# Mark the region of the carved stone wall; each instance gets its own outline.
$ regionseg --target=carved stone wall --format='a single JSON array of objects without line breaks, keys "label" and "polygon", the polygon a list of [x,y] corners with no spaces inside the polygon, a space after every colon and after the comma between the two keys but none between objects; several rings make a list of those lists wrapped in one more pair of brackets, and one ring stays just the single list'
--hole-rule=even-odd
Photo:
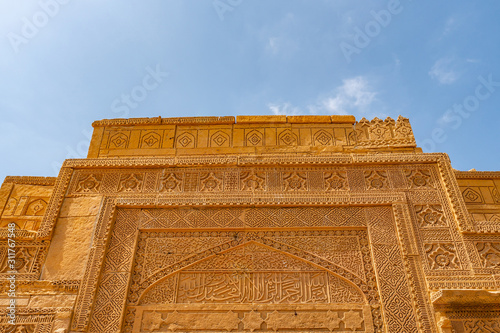
[{"label": "carved stone wall", "polygon": [[400,117],[395,121],[389,117],[384,121],[377,118],[369,121],[364,118],[356,122],[354,116],[239,116],[235,117],[148,118],[102,120],[92,123],[95,129],[89,151],[89,157],[96,158],[115,156],[197,155],[204,154],[209,150],[213,153],[240,154],[292,151],[299,152],[341,152],[360,151],[368,149],[392,150],[407,151],[418,151],[410,124],[407,118]]},{"label": "carved stone wall", "polygon": [[[239,117],[236,125],[233,118],[199,118],[107,120],[96,123],[89,156],[99,157],[66,161],[57,178],[8,177],[0,190],[0,302],[7,307],[10,301],[12,263],[15,263],[16,325],[9,324],[9,309],[0,311],[0,332],[370,332],[498,332],[500,305],[496,292],[500,289],[500,229],[499,172],[454,172],[445,154],[423,154],[415,147],[410,125],[405,118],[354,122],[350,117]],[[9,223],[15,223],[16,258],[9,257]]]}]

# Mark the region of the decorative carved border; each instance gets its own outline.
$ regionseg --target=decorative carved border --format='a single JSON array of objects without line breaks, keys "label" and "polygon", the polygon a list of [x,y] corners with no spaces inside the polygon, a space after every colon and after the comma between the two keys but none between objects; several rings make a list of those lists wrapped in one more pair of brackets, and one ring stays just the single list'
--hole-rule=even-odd
[{"label": "decorative carved border", "polygon": [[113,198],[106,198],[100,212],[94,232],[92,246],[90,250],[87,266],[82,282],[73,314],[72,325],[72,330],[83,331],[87,328],[97,288],[98,281],[102,268],[105,253],[116,211],[116,204]]},{"label": "decorative carved border", "polygon": [[176,125],[201,125],[224,124],[235,124],[235,116],[225,116],[217,117],[213,116],[205,117],[188,117],[166,118],[162,118],[160,115],[159,117],[149,118],[140,118],[118,119],[104,119],[99,121],[95,121],[92,123],[92,127],[112,126],[120,126],[143,125],[157,125],[161,124]]},{"label": "decorative carved border", "polygon": [[43,218],[39,229],[37,233],[36,239],[39,240],[50,239],[57,220],[58,215],[64,199],[66,191],[68,187],[71,176],[73,172],[73,169],[65,167],[62,167],[57,178],[52,195],[48,204]]},{"label": "decorative carved border", "polygon": [[61,205],[74,169],[113,167],[120,168],[134,167],[138,168],[153,167],[198,166],[202,165],[207,166],[229,166],[276,165],[274,164],[293,165],[343,165],[350,164],[355,165],[369,163],[397,164],[404,163],[410,164],[423,163],[438,163],[441,175],[446,186],[452,204],[457,214],[459,227],[463,231],[473,231],[473,225],[470,217],[466,210],[463,198],[459,195],[458,186],[454,177],[449,160],[446,154],[438,153],[425,154],[371,154],[363,155],[359,154],[347,155],[317,156],[291,156],[286,154],[278,155],[228,156],[197,156],[158,158],[82,159],[66,160],[56,181],[54,191],[37,235],[37,239],[50,239],[54,228]]},{"label": "decorative carved border", "polygon": [[500,171],[458,171],[456,170],[454,171],[456,178],[461,179],[485,179],[496,178],[500,178]]},{"label": "decorative carved border", "polygon": [[5,180],[4,178],[4,183],[22,184],[29,185],[36,185],[51,186],[55,185],[55,183],[57,179],[56,177],[49,177],[27,176],[6,176]]},{"label": "decorative carved border", "polygon": [[[460,194],[458,186],[448,155],[441,153],[424,153],[420,154],[361,154],[322,156],[305,156],[273,155],[235,156],[199,156],[159,158],[100,159],[84,159],[66,160],[63,169],[68,168],[129,167],[153,167],[196,166],[241,166],[264,165],[344,165],[349,164],[353,165],[373,163],[381,164],[398,164],[437,163],[440,175],[442,180],[460,231],[465,232],[475,232],[474,225],[471,217],[466,208],[464,200]],[[45,215],[44,221],[48,220],[49,214]],[[41,237],[46,237],[46,230]],[[42,223],[41,229],[46,225]]]},{"label": "decorative carved border", "polygon": [[224,166],[243,166],[272,165],[331,165],[350,164],[354,165],[359,164],[374,163],[381,164],[399,164],[404,163],[408,164],[425,163],[449,163],[448,155],[441,153],[422,153],[408,154],[394,153],[392,154],[326,154],[314,156],[304,155],[277,154],[230,156],[224,155],[183,156],[167,157],[142,157],[134,158],[130,157],[116,158],[72,159],[65,160],[63,167],[74,168],[84,168],[117,167],[123,168],[130,167],[139,167],[143,168],[152,167],[187,166],[213,166],[217,165]]},{"label": "decorative carved border", "polygon": [[[109,197],[104,199],[105,204],[103,205],[94,234],[94,242],[92,246],[83,283],[78,296],[72,323],[72,329],[78,331],[84,331],[88,329],[92,311],[92,306],[97,300],[95,299],[101,273],[103,269],[104,258],[109,240],[110,232],[113,227],[114,219],[113,217],[118,205],[122,208],[133,207],[146,207],[157,208],[158,206],[141,198],[138,204],[135,199],[125,198],[116,199]],[[402,267],[404,274],[399,278],[408,279],[399,281],[405,286],[408,283],[411,292],[418,292],[423,290],[422,285],[421,272],[419,275],[417,266],[413,264],[412,269]],[[428,316],[429,310],[425,308],[424,294],[416,295],[413,300],[421,311],[427,316],[428,320],[433,320],[433,318]],[[391,256],[398,256],[397,253],[402,244],[398,245],[396,240],[396,245],[391,245]],[[419,317],[417,321],[421,327],[434,327],[429,323],[425,324],[421,323],[422,319]],[[378,237],[385,237],[386,231],[380,229]],[[379,244],[380,251],[386,251],[387,245]],[[376,326],[381,326],[381,321],[375,321]],[[384,202],[379,202],[379,205],[388,205]],[[386,265],[376,261],[377,266],[382,265]],[[393,319],[388,325],[395,325]],[[365,204],[373,205],[373,202],[369,202]],[[418,281],[415,288],[414,280]],[[419,276],[410,277],[417,273]],[[281,202],[274,205],[281,206]],[[408,220],[401,223],[408,224]],[[374,221],[375,225],[373,227],[380,222]],[[400,262],[403,264],[405,260]]]},{"label": "decorative carved border", "polygon": [[427,294],[423,265],[417,247],[417,240],[411,226],[411,221],[409,209],[407,204],[396,204],[393,206],[397,229],[403,253],[406,273],[410,283],[411,293],[414,303],[417,307],[416,313],[418,318],[419,328],[426,332],[437,332],[436,329],[434,310],[423,296]]}]

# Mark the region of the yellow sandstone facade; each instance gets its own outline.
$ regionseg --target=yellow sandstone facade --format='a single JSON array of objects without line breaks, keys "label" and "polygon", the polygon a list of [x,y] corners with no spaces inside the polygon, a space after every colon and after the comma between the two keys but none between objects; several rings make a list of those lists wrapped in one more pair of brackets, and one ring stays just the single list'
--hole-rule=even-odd
[{"label": "yellow sandstone facade", "polygon": [[357,120],[350,116],[241,116],[219,117],[118,119],[96,121],[87,159],[66,160],[57,177],[6,177],[0,191],[0,332],[42,333],[49,332],[381,332],[500,332],[500,172],[454,171],[445,153],[424,153],[417,147],[408,118]]}]

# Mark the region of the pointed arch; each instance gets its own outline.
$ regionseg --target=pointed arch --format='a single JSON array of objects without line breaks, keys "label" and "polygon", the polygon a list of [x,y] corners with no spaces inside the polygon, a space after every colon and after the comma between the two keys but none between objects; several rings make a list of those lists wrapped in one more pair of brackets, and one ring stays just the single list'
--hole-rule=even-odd
[{"label": "pointed arch", "polygon": [[[285,278],[302,287],[298,290],[304,290],[304,294],[289,294],[282,292],[283,298],[275,298],[273,302],[320,303],[367,303],[367,298],[363,290],[367,290],[365,283],[340,267],[297,249],[291,254],[283,244],[275,243],[266,239],[262,243],[254,239],[241,244],[232,243],[230,247],[223,250],[221,246],[207,250],[193,257],[182,260],[170,266],[157,271],[141,283],[145,288],[140,291],[137,300],[138,304],[158,304],[154,302],[191,303],[196,301],[217,303],[218,299],[227,301],[226,297],[235,302],[259,303],[257,296],[269,293],[264,284],[259,285],[259,281],[268,280],[272,283],[273,279],[279,280]],[[243,287],[251,290],[235,291],[229,295],[212,295],[205,299],[203,288],[217,283],[222,290],[230,285],[237,289],[246,284],[252,287]],[[314,285],[316,289],[312,292],[306,289]]]}]

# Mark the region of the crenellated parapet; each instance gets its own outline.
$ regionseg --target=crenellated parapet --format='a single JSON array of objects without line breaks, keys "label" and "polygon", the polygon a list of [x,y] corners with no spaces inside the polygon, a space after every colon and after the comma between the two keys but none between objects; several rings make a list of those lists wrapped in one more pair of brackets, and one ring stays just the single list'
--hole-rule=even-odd
[{"label": "crenellated parapet", "polygon": [[416,144],[412,129],[408,118],[401,117],[400,115],[396,121],[389,117],[384,120],[379,119],[377,117],[370,121],[364,118],[354,124],[355,130],[353,133],[357,145],[367,148],[392,147],[416,147]]}]

